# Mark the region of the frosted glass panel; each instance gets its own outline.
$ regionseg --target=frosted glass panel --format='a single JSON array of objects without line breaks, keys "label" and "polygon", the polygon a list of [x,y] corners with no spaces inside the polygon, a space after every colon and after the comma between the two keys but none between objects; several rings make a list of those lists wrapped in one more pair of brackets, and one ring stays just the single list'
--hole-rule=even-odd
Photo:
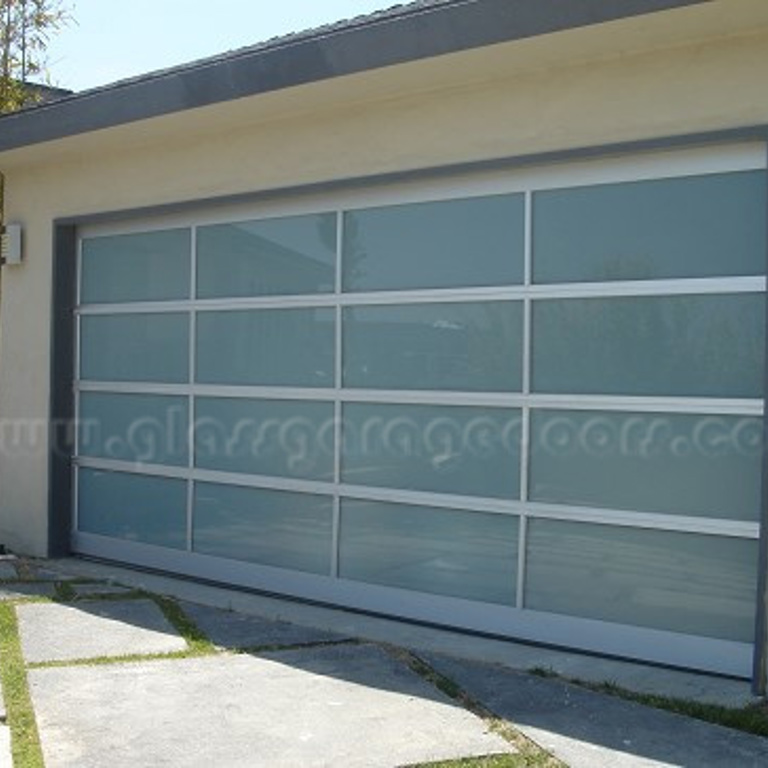
[{"label": "frosted glass panel", "polygon": [[740,294],[550,300],[535,302],[533,318],[533,390],[540,393],[726,397],[758,398],[762,396],[764,344],[764,297],[759,294]]},{"label": "frosted glass panel", "polygon": [[351,500],[344,499],[341,508],[340,577],[354,580],[411,590],[508,605],[515,605],[518,522],[516,517],[415,506]]},{"label": "frosted glass panel", "polygon": [[197,290],[199,298],[235,297],[332,292],[335,288],[337,225],[336,213],[311,215],[222,224],[200,227],[197,231],[197,253],[198,265]]},{"label": "frosted glass panel", "polygon": [[762,419],[755,417],[573,411],[534,411],[532,415],[530,481],[531,499],[537,501],[751,521],[758,521],[761,505]]},{"label": "frosted glass panel", "polygon": [[634,182],[535,193],[533,210],[534,280],[539,283],[749,275],[765,275],[766,236],[766,179],[764,170],[726,174]]},{"label": "frosted glass panel", "polygon": [[529,524],[526,587],[526,608],[689,634],[747,642],[753,641],[758,541],[665,531],[656,531],[577,523],[531,520]]},{"label": "frosted glass panel", "polygon": [[519,391],[521,387],[522,333],[522,303],[493,301],[489,302],[448,303],[409,305],[353,307],[344,310],[344,385],[349,387],[388,389],[494,391]]},{"label": "frosted glass panel", "polygon": [[271,566],[329,575],[331,556],[332,526],[332,501],[330,497],[262,490],[205,483],[197,483],[195,491],[194,531],[194,551],[201,553]]},{"label": "frosted glass panel", "polygon": [[88,380],[108,381],[182,383],[189,382],[189,316],[181,313],[87,316],[81,319],[81,378]]},{"label": "frosted glass panel", "polygon": [[519,194],[383,207],[349,212],[344,215],[343,282],[346,291],[505,285],[522,283],[524,271],[524,196]]},{"label": "frosted glass panel", "polygon": [[197,398],[196,403],[196,465],[203,468],[225,471],[332,481],[334,470],[334,407],[332,403],[279,400],[266,401],[237,399]]},{"label": "frosted glass panel", "polygon": [[333,309],[302,309],[289,309],[216,312],[200,313],[197,318],[197,381],[201,383],[232,385],[274,385],[308,387],[331,387],[334,383],[334,362],[335,328]]},{"label": "frosted glass panel", "polygon": [[188,399],[181,397],[120,394],[90,393],[81,393],[79,421],[79,455],[135,462],[183,466],[188,464]]},{"label": "frosted glass panel", "polygon": [[78,531],[159,546],[180,549],[186,548],[186,523],[187,483],[182,480],[153,477],[88,469],[80,469],[78,473]]},{"label": "frosted glass panel", "polygon": [[411,405],[348,404],[343,409],[344,429],[342,478],[345,483],[459,494],[506,498],[519,498],[521,421],[519,410],[475,407],[438,407]]},{"label": "frosted glass panel", "polygon": [[107,303],[141,301],[159,301],[190,298],[191,233],[189,229],[176,229],[153,232],[110,236],[84,239],[82,243],[81,298],[82,303]]}]

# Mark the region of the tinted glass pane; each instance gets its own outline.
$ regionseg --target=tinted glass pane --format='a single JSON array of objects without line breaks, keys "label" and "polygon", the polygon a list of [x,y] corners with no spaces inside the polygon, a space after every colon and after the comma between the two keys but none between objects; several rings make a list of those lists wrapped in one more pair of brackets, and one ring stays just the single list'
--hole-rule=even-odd
[{"label": "tinted glass pane", "polygon": [[80,399],[79,448],[80,455],[152,464],[183,465],[188,464],[188,403],[187,398],[146,395],[83,393]]},{"label": "tinted glass pane", "polygon": [[78,475],[79,506],[78,511],[78,530],[84,532],[171,548],[186,549],[186,526],[187,486],[185,481],[87,469],[80,469]]},{"label": "tinted glass pane", "polygon": [[274,400],[266,401],[231,399],[197,398],[196,403],[196,465],[207,469],[332,481],[334,469],[334,407],[332,403]]},{"label": "tinted glass pane", "polygon": [[642,511],[757,521],[760,511],[762,448],[762,419],[755,417],[566,411],[533,411],[531,426],[530,496],[531,500]]},{"label": "tinted glass pane", "polygon": [[90,238],[82,241],[81,298],[82,303],[104,303],[184,299],[190,298],[191,234],[187,228],[153,232]]},{"label": "tinted glass pane", "polygon": [[519,499],[520,410],[471,407],[438,407],[410,405],[350,404],[344,407],[344,451],[342,461],[342,478],[345,483],[459,494]]},{"label": "tinted glass pane", "polygon": [[200,298],[230,297],[331,292],[335,289],[337,227],[335,214],[320,214],[205,226],[197,229],[197,291]]},{"label": "tinted glass pane", "polygon": [[531,520],[529,524],[526,587],[526,608],[689,634],[749,642],[753,639],[756,596],[757,541],[664,531],[656,531],[577,523]]},{"label": "tinted glass pane", "polygon": [[340,577],[416,591],[445,595],[492,603],[515,604],[518,521],[516,517],[406,505],[361,501],[343,500],[340,543]]},{"label": "tinted glass pane", "polygon": [[344,384],[348,387],[391,389],[422,389],[488,391],[519,391],[521,384],[522,332],[522,304],[518,302],[465,303],[353,307],[344,310]]},{"label": "tinted glass pane", "polygon": [[201,553],[264,565],[323,574],[330,572],[332,530],[332,501],[330,497],[243,488],[198,482],[195,493],[194,534],[194,550]]},{"label": "tinted glass pane", "polygon": [[181,313],[145,314],[83,317],[81,321],[81,377],[87,380],[108,381],[182,383],[189,381],[189,316]]},{"label": "tinted glass pane", "polygon": [[534,280],[540,283],[722,276],[727,275],[761,275],[765,273],[766,180],[764,171],[645,181],[541,192],[534,194]]},{"label": "tinted glass pane", "polygon": [[535,302],[533,318],[533,391],[549,393],[725,397],[761,397],[763,384],[764,328],[764,298],[758,294],[714,295],[551,300]]},{"label": "tinted glass pane", "polygon": [[197,318],[197,381],[201,383],[232,385],[277,385],[307,387],[331,387],[334,383],[334,360],[335,338],[334,309],[305,309],[292,309],[214,312],[200,313]]},{"label": "tinted glass pane", "polygon": [[343,284],[346,291],[503,285],[522,282],[524,271],[524,195],[509,195],[393,206],[348,212],[344,218]]}]

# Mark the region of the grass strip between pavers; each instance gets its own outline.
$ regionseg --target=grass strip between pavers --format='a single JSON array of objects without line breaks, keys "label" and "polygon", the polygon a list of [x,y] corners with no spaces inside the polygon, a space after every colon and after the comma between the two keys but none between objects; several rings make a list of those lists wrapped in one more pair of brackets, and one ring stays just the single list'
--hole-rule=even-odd
[{"label": "grass strip between pavers", "polygon": [[162,653],[132,654],[90,657],[34,662],[27,663],[27,668],[31,670],[44,669],[74,667],[101,666],[111,666],[143,662],[182,660],[208,654],[195,653],[189,650],[181,650]]},{"label": "grass strip between pavers", "polygon": [[11,735],[11,744],[14,768],[44,768],[43,756],[22,653],[17,619],[13,603],[2,603],[0,607],[0,674]]},{"label": "grass strip between pavers", "polygon": [[442,761],[416,765],[409,768],[536,768],[547,765],[545,763],[535,762],[535,759],[518,754],[501,754]]},{"label": "grass strip between pavers", "polygon": [[749,704],[743,707],[733,707],[655,694],[640,693],[624,688],[613,682],[608,681],[597,683],[560,675],[549,668],[536,667],[529,670],[530,674],[567,683],[598,693],[613,696],[617,698],[696,719],[740,731],[768,738],[768,705],[764,702]]},{"label": "grass strip between pavers", "polygon": [[485,722],[489,730],[502,738],[513,746],[517,752],[513,754],[503,754],[444,761],[420,765],[413,768],[566,768],[565,764],[524,735],[511,724],[496,715],[466,693],[457,683],[436,671],[428,664],[413,653],[394,646],[385,646],[389,653],[406,664],[413,671],[448,697],[468,711]]},{"label": "grass strip between pavers", "polygon": [[203,633],[192,619],[188,617],[179,604],[174,599],[149,593],[145,593],[146,598],[154,601],[170,624],[177,630],[187,643],[189,650],[188,655],[200,656],[215,654],[217,650],[215,646],[207,636]]},{"label": "grass strip between pavers", "polygon": [[55,592],[54,601],[67,603],[72,601],[78,596],[73,586],[67,581],[55,582]]}]

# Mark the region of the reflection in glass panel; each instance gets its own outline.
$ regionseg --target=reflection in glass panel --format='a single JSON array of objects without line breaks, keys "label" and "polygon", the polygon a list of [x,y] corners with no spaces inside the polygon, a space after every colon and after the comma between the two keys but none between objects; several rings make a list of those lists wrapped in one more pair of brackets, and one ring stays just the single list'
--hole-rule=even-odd
[{"label": "reflection in glass panel", "polygon": [[758,398],[762,396],[764,347],[764,297],[760,294],[735,294],[573,299],[536,301],[533,307],[533,391],[541,393],[724,397]]},{"label": "reflection in glass panel", "polygon": [[346,404],[343,413],[344,430],[342,466],[342,479],[344,483],[458,494],[505,498],[519,498],[521,419],[519,410],[513,409],[469,407],[439,407],[414,405]]},{"label": "reflection in glass panel", "polygon": [[197,382],[209,384],[238,385],[272,385],[306,387],[331,387],[334,383],[335,314],[330,308],[310,309],[295,309],[253,310],[199,313],[197,317]]},{"label": "reflection in glass panel", "polygon": [[174,229],[161,231],[89,238],[82,240],[81,303],[109,303],[143,301],[160,301],[190,299],[191,234],[189,229]]},{"label": "reflection in glass panel", "polygon": [[531,412],[530,499],[537,501],[674,514],[757,521],[761,510],[762,418],[655,413],[625,413],[545,410]]},{"label": "reflection in glass panel", "polygon": [[341,511],[340,554],[340,577],[404,589],[514,606],[516,597],[518,518],[510,516],[406,505],[343,499]]},{"label": "reflection in glass panel", "polygon": [[81,378],[86,380],[105,381],[184,383],[189,381],[189,315],[182,313],[155,314],[103,315],[86,316],[81,318]]},{"label": "reflection in glass panel", "polygon": [[756,597],[757,541],[704,535],[535,519],[529,521],[526,587],[526,608],[688,634],[748,642],[753,640]]},{"label": "reflection in glass panel", "polygon": [[195,489],[194,532],[194,551],[205,554],[264,565],[322,574],[330,574],[333,506],[331,497],[203,483],[197,483]]},{"label": "reflection in glass panel", "polygon": [[78,531],[176,549],[186,549],[187,481],[89,469],[80,469],[78,473]]},{"label": "reflection in glass panel", "polygon": [[81,455],[125,461],[180,466],[188,464],[188,399],[183,397],[85,392],[81,394],[79,418],[79,451]]},{"label": "reflection in glass panel", "polygon": [[537,192],[533,202],[534,281],[540,283],[750,275],[765,275],[766,231],[766,179],[764,170],[656,180]]},{"label": "reflection in glass panel", "polygon": [[489,301],[481,302],[352,307],[344,310],[344,385],[348,387],[388,389],[494,391],[511,392],[520,391],[522,358],[522,302]]},{"label": "reflection in glass panel", "polygon": [[203,226],[197,229],[197,294],[199,298],[238,297],[331,292],[335,289],[337,225],[337,214],[317,214]]},{"label": "reflection in glass panel", "polygon": [[334,475],[334,407],[333,403],[281,400],[269,400],[196,398],[195,444],[196,466],[214,470],[331,481]]},{"label": "reflection in glass panel", "polygon": [[524,195],[519,194],[401,205],[353,211],[344,214],[343,286],[345,291],[353,291],[505,285],[522,283],[524,270]]}]

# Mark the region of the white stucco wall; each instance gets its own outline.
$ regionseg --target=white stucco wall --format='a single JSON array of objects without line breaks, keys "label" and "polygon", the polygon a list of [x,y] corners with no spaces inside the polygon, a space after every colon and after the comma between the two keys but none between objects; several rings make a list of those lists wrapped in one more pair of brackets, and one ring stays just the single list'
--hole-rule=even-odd
[{"label": "white stucco wall", "polygon": [[[607,25],[612,30],[586,29],[377,71],[173,115],[0,154],[0,168],[6,175],[7,220],[23,222],[26,236],[26,260],[24,266],[4,269],[0,327],[0,420],[7,421],[29,420],[39,434],[28,450],[0,446],[0,542],[25,553],[44,554],[47,544],[47,441],[40,427],[48,417],[52,222],[58,218],[204,198],[462,162],[768,123],[765,74],[768,69],[768,26],[712,36],[711,24],[693,41],[671,26],[654,28],[644,19]],[[612,46],[601,45],[610,34]]]}]

